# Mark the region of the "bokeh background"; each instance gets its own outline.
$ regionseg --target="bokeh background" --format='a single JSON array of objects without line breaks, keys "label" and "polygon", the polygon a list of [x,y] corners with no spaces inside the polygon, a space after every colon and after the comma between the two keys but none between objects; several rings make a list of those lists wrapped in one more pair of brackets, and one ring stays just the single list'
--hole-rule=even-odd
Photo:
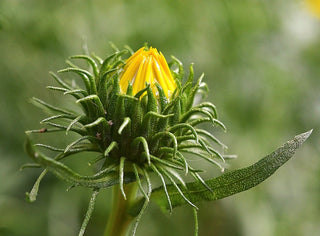
[{"label": "bokeh background", "polygon": [[[239,235],[252,236],[289,235],[293,236],[310,235],[320,235],[320,161],[319,157],[320,77],[320,18],[313,14],[303,0],[275,0],[271,1],[255,0],[232,1],[218,0],[109,1],[17,0],[0,0],[0,236],[32,236],[36,235],[61,236],[77,235],[90,197],[90,190],[77,188],[66,193],[67,184],[48,174],[41,185],[37,201],[31,204],[25,201],[25,192],[29,192],[40,171],[32,169],[18,171],[21,165],[30,161],[23,148],[24,130],[41,128],[39,121],[46,116],[28,101],[33,95],[56,104],[63,104],[61,96],[47,90],[44,86],[55,84],[47,73],[63,68],[65,59],[69,56],[83,52],[83,42],[87,42],[89,50],[103,57],[112,52],[109,42],[113,42],[120,47],[127,44],[136,50],[146,42],[162,51],[168,59],[172,53],[187,66],[194,61],[197,76],[205,72],[205,80],[209,85],[210,91],[208,99],[217,106],[220,118],[228,128],[228,133],[214,131],[229,147],[228,154],[238,154],[238,159],[231,161],[229,169],[234,169],[252,164],[297,134],[314,128],[313,134],[290,161],[268,180],[251,190],[216,202],[206,202],[199,204],[200,235]],[[193,222],[192,211],[188,208],[177,208],[172,215],[162,213],[155,205],[151,205],[138,228],[137,235],[193,235]],[[88,227],[87,235],[101,235],[110,210],[111,190],[104,190],[98,197],[96,209]]]}]

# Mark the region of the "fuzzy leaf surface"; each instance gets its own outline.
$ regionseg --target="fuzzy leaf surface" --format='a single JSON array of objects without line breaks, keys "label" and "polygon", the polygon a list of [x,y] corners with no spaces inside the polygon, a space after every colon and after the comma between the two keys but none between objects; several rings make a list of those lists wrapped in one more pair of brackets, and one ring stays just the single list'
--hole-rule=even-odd
[{"label": "fuzzy leaf surface", "polygon": [[[187,183],[187,190],[183,189],[183,193],[190,201],[194,203],[205,200],[210,201],[221,199],[249,189],[259,184],[272,175],[275,171],[289,160],[300,146],[309,137],[313,130],[295,136],[293,140],[287,142],[273,152],[254,164],[248,167],[228,172],[218,177],[207,180],[206,183],[212,190],[212,192],[208,191],[208,189],[204,187],[202,183],[194,182]],[[162,210],[169,210],[169,205],[163,187],[160,187],[153,190],[151,197],[151,199],[159,205]],[[167,187],[171,202],[173,208],[187,203],[173,185],[169,184]]]}]

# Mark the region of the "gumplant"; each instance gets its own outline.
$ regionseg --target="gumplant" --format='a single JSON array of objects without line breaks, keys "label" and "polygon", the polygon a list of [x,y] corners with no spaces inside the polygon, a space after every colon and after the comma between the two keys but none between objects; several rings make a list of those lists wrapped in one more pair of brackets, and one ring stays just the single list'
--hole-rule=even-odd
[{"label": "gumplant", "polygon": [[[97,195],[104,188],[113,188],[113,196],[112,209],[107,224],[105,234],[115,236],[125,235],[131,226],[131,234],[135,234],[139,221],[150,201],[154,201],[165,211],[186,204],[193,208],[195,221],[195,235],[198,235],[197,209],[196,203],[203,200],[217,200],[248,189],[260,183],[271,175],[293,155],[295,151],[310,135],[311,131],[299,135],[256,163],[248,167],[225,173],[215,178],[204,180],[201,173],[206,170],[192,166],[192,160],[201,159],[211,165],[216,165],[223,173],[226,160],[235,156],[222,154],[226,146],[207,129],[203,128],[203,122],[226,131],[224,124],[218,119],[216,107],[210,102],[202,100],[209,87],[203,82],[203,74],[194,80],[194,71],[192,63],[187,74],[180,60],[172,56],[170,62],[155,48],[145,46],[134,52],[128,46],[123,50],[115,49],[114,53],[103,59],[93,54],[72,56],[71,60],[84,60],[88,65],[88,69],[83,69],[68,60],[68,67],[55,73],[49,73],[59,86],[47,86],[48,89],[73,97],[77,106],[81,108],[76,111],[54,106],[35,97],[32,101],[50,115],[40,122],[43,128],[27,131],[26,151],[34,162],[23,167],[44,168],[32,189],[27,195],[29,201],[35,201],[41,179],[49,172],[69,183],[71,187],[83,187],[91,189],[93,193],[79,235],[84,235],[86,227],[93,211]],[[35,134],[43,135],[57,131],[61,137],[75,132],[77,138],[62,148],[47,144],[32,142],[31,136]],[[96,157],[95,161],[90,161],[89,168],[95,173],[90,176],[83,175],[66,165],[65,159],[73,157],[80,153],[84,153],[87,158]],[[157,176],[162,184],[158,187],[150,180]],[[78,76],[61,79],[60,75],[73,73]],[[39,149],[49,149],[49,155]],[[190,182],[188,175],[195,180]],[[79,86],[77,79],[81,80]]]}]

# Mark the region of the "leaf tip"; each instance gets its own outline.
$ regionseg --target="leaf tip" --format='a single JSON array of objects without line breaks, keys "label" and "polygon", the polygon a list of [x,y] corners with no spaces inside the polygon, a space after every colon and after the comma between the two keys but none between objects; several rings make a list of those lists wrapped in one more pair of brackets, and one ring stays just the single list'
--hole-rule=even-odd
[{"label": "leaf tip", "polygon": [[299,144],[301,144],[307,140],[312,133],[313,131],[313,129],[310,130],[304,133],[300,134],[296,136],[295,137],[294,139],[298,141]]},{"label": "leaf tip", "polygon": [[35,195],[31,193],[27,192],[26,191],[25,196],[26,201],[32,203],[36,201],[36,195]]}]

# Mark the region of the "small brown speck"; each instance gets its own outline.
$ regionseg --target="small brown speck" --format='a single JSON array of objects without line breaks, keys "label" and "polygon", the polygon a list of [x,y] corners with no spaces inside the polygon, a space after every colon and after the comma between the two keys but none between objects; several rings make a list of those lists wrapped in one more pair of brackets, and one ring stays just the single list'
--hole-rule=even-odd
[{"label": "small brown speck", "polygon": [[43,133],[47,132],[47,128],[43,128],[39,130],[39,133]]},{"label": "small brown speck", "polygon": [[96,134],[96,138],[99,140],[101,140],[101,133],[97,132]]}]

